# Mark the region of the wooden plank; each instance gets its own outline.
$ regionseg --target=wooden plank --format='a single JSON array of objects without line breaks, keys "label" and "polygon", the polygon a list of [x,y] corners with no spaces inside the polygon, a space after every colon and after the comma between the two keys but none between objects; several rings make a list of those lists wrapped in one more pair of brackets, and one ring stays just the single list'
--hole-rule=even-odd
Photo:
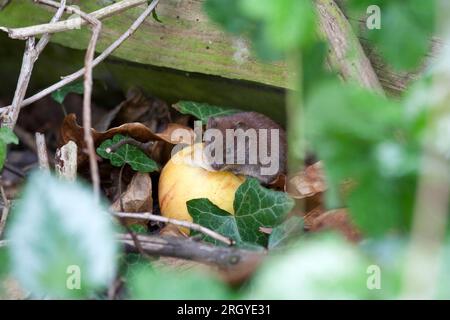
[{"label": "wooden plank", "polygon": [[[149,19],[133,37],[114,53],[114,57],[141,64],[174,69],[184,72],[218,76],[228,79],[244,80],[282,88],[288,88],[287,80],[290,75],[284,63],[261,63],[251,54],[248,42],[241,38],[230,37],[209,21],[201,9],[204,0],[162,0],[157,12],[164,23],[161,24]],[[386,64],[373,47],[364,39],[360,39],[364,49],[384,89],[391,95],[398,95],[407,88],[410,83],[416,79],[427,64],[413,72],[403,72],[394,70]],[[9,27],[19,27],[48,22],[51,16],[51,11],[33,3],[29,0],[15,0],[0,12],[0,24]],[[105,20],[102,34],[97,50],[101,51],[122,33],[140,13],[143,8],[134,8],[115,17]],[[74,49],[85,49],[88,41],[89,33],[86,27],[81,30],[66,32],[53,36],[52,41]],[[92,11],[112,3],[112,0],[75,0],[72,2],[87,11]],[[433,39],[427,62],[438,52],[441,45],[439,40]],[[351,21],[360,20],[350,17]]]},{"label": "wooden plank", "polygon": [[[287,87],[288,72],[284,63],[264,63],[258,60],[252,55],[248,42],[242,38],[235,38],[227,35],[216,26],[210,22],[202,11],[203,0],[162,0],[158,7],[158,14],[163,23],[159,23],[149,18],[137,33],[126,42],[114,53],[115,57],[138,63],[224,77],[224,78],[245,80],[283,88]],[[15,0],[0,12],[0,25],[8,27],[19,27],[48,22],[51,16],[51,11],[28,0]],[[98,52],[102,50],[116,39],[125,31],[143,9],[142,5],[124,12],[117,16],[104,20],[103,29],[98,48]],[[54,36],[52,41],[75,49],[82,49],[86,47],[90,31],[85,27],[80,30],[60,33]],[[79,0],[73,2],[89,13],[113,2],[109,0]]]},{"label": "wooden plank", "polygon": [[[201,101],[212,104],[245,110],[257,111],[266,114],[283,125],[285,118],[285,89],[269,86],[247,81],[226,79],[221,77],[189,72],[134,63],[120,59],[108,59],[94,70],[95,88],[94,95],[108,94],[107,92],[119,88],[125,93],[129,89],[135,87],[141,88],[145,93],[162,99],[170,104],[183,100]],[[82,67],[84,58],[84,52],[67,48],[50,42],[40,57],[34,69],[27,96],[38,92],[44,88],[58,81],[62,75],[68,74]],[[11,102],[22,60],[23,42],[9,39],[6,34],[0,34],[0,96],[6,99],[0,102],[0,107],[7,105]],[[110,107],[114,107],[114,103]]]}]

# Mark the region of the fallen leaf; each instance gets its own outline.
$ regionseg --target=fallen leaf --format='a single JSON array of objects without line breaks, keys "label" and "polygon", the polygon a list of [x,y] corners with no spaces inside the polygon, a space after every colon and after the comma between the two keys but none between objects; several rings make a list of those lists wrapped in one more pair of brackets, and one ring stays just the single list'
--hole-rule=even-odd
[{"label": "fallen leaf", "polygon": [[346,209],[338,209],[326,212],[317,217],[312,223],[309,229],[309,232],[317,232],[327,230],[334,230],[339,232],[343,234],[349,241],[353,242],[357,242],[361,240],[361,233],[352,222]]},{"label": "fallen leaf", "polygon": [[120,104],[120,108],[115,119],[112,121],[112,125],[116,126],[124,123],[137,122],[143,123],[145,125],[153,131],[158,131],[166,126],[170,121],[170,107],[163,101],[154,97],[147,97],[140,89],[132,88],[127,93],[127,99]]},{"label": "fallen leaf", "polygon": [[277,178],[268,185],[269,188],[281,191],[286,191],[286,175],[284,174],[280,174]]},{"label": "fallen leaf", "polygon": [[[123,210],[126,212],[136,213],[143,212],[147,212],[151,213],[153,209],[152,188],[152,182],[149,173],[141,173],[137,172],[133,177],[126,190],[122,195]],[[120,205],[120,199],[118,199],[110,206],[110,210],[117,212],[122,211]]]},{"label": "fallen leaf", "polygon": [[[98,147],[104,140],[111,139],[117,134],[125,135],[141,142],[160,141],[173,145],[179,143],[190,143],[193,139],[194,134],[191,128],[178,124],[169,124],[163,132],[159,133],[155,133],[146,126],[141,123],[127,123],[117,127],[115,127],[103,132],[92,129],[91,130],[95,146]],[[79,166],[86,161],[88,156],[85,151],[86,147],[83,128],[77,124],[76,118],[76,114],[69,114],[64,119],[60,129],[60,144],[63,145],[73,140],[78,146],[78,164]],[[185,138],[176,137],[172,138],[172,133],[174,133],[176,129],[182,129],[186,130]]]},{"label": "fallen leaf", "polygon": [[290,196],[297,199],[302,199],[313,196],[319,193],[326,191],[327,187],[325,179],[325,175],[323,169],[322,162],[320,161],[304,169],[306,170],[301,171],[289,179],[287,189]]}]

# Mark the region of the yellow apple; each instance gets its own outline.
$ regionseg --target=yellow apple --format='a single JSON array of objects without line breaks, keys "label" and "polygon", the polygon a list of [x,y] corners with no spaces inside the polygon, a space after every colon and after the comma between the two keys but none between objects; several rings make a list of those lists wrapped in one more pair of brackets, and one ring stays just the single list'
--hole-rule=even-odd
[{"label": "yellow apple", "polygon": [[187,209],[186,202],[193,199],[202,198],[206,198],[222,209],[234,215],[233,204],[236,190],[245,180],[244,176],[239,176],[232,173],[223,171],[219,172],[209,170],[202,157],[203,144],[194,144],[196,145],[186,147],[174,155],[163,168],[160,176],[159,185],[159,202],[162,215],[166,217],[180,220],[184,220],[192,222],[192,218],[189,214]]}]

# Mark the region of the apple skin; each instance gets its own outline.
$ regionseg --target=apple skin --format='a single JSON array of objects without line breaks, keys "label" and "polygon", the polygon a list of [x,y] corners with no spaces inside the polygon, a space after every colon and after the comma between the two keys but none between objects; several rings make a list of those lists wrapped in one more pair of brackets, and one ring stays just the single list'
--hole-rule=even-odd
[{"label": "apple skin", "polygon": [[[245,176],[238,176],[233,173],[224,171],[210,171],[206,169],[207,166],[197,161],[192,160],[195,152],[204,150],[202,143],[187,147],[175,154],[167,163],[162,170],[159,181],[159,203],[162,216],[170,218],[192,222],[193,220],[189,214],[187,209],[186,202],[193,199],[206,198],[222,209],[234,215],[233,203],[236,191],[245,180]],[[183,227],[182,232],[189,233]]]}]

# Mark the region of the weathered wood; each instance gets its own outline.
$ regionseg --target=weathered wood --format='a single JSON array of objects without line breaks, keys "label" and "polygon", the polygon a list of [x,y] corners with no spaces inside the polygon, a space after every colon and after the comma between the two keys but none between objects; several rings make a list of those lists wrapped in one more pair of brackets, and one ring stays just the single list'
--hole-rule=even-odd
[{"label": "weathered wood", "polygon": [[[200,74],[213,75],[227,79],[237,79],[284,88],[288,86],[289,72],[284,63],[267,64],[259,61],[251,54],[247,41],[228,36],[207,19],[201,9],[204,0],[163,0],[158,8],[158,13],[163,22],[162,24],[149,19],[137,33],[115,52],[113,56],[136,63],[173,69],[190,74]],[[49,9],[35,4],[30,0],[15,0],[0,12],[0,24],[9,27],[19,27],[48,22],[52,14]],[[412,80],[416,79],[423,68],[413,72],[398,72],[387,66],[372,47],[364,39],[360,38],[363,47],[383,88],[390,94],[398,94],[404,90]],[[100,52],[133,22],[143,8],[139,7],[127,11],[118,16],[104,20],[104,27],[98,48]],[[89,33],[87,29],[83,29],[59,34],[53,37],[53,41],[71,48],[84,49],[88,44]],[[73,2],[89,12],[112,3],[111,0],[79,0]],[[433,48],[440,48],[439,41],[433,40]],[[436,50],[431,50],[430,57],[434,56]],[[233,100],[229,105],[236,104]],[[196,88],[198,94],[201,88]],[[158,87],[158,91],[165,91]],[[350,18],[351,21],[358,20]]]},{"label": "weathered wood", "polygon": [[330,65],[338,71],[346,81],[354,81],[376,92],[384,94],[382,87],[374,70],[351,26],[341,10],[334,1],[328,0],[315,0],[320,29],[329,43],[329,57]]},{"label": "weathered wood", "polygon": [[[114,56],[134,62],[192,72],[221,76],[226,78],[246,80],[279,87],[287,87],[287,70],[284,63],[263,63],[259,61],[252,55],[247,41],[241,38],[234,38],[227,35],[208,20],[202,10],[203,0],[163,0],[158,7],[158,15],[163,23],[148,19],[140,30],[117,50]],[[20,27],[48,22],[51,15],[51,11],[28,0],[15,0],[0,12],[0,25],[8,27]],[[102,35],[97,49],[101,51],[118,37],[134,20],[144,7],[140,6],[127,11],[103,21]],[[89,38],[89,30],[83,29],[60,33],[53,37],[53,41],[75,49],[85,49]],[[74,2],[87,12],[91,12],[113,2],[105,0],[101,1],[81,0]]]}]

